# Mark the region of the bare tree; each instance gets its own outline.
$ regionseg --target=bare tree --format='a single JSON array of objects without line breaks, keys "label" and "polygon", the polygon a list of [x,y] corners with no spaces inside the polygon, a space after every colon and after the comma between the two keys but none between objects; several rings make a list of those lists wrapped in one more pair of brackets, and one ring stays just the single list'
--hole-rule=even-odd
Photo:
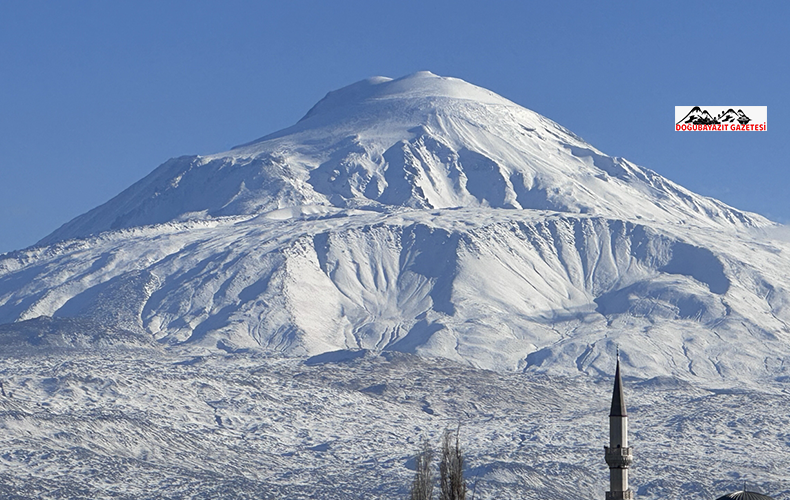
[{"label": "bare tree", "polygon": [[460,448],[459,436],[460,430],[460,423],[455,433],[455,444],[452,443],[453,439],[452,431],[447,429],[443,437],[440,470],[441,500],[465,500],[467,488],[463,476],[463,457]]},{"label": "bare tree", "polygon": [[431,464],[433,452],[427,440],[424,440],[421,451],[416,455],[416,470],[410,496],[410,500],[431,500],[434,486],[431,470]]}]

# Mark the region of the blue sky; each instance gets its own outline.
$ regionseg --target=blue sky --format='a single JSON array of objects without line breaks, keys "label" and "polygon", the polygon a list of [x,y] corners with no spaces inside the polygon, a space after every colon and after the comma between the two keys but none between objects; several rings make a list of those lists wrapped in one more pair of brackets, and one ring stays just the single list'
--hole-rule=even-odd
[{"label": "blue sky", "polygon": [[[206,2],[202,1],[101,1],[43,2],[33,0],[0,2],[0,252],[26,247],[74,217],[109,199],[171,157],[222,151],[292,124],[327,92],[374,75],[397,77],[423,70],[459,78],[487,88],[560,123],[608,154],[626,157],[693,190],[784,223],[790,221],[790,165],[787,159],[790,65],[790,1],[597,2],[361,1]],[[768,105],[769,131],[762,133],[681,133],[672,131],[675,105]]]}]

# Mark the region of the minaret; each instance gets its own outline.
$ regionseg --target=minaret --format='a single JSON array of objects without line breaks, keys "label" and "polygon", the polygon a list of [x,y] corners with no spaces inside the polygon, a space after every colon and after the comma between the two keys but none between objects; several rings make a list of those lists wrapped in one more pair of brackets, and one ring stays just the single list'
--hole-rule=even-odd
[{"label": "minaret", "polygon": [[633,460],[632,448],[628,447],[627,428],[627,415],[619,364],[619,350],[618,348],[617,362],[610,416],[610,444],[605,449],[605,459],[610,469],[610,491],[606,491],[606,500],[632,500],[634,496],[633,491],[628,488],[628,469]]}]

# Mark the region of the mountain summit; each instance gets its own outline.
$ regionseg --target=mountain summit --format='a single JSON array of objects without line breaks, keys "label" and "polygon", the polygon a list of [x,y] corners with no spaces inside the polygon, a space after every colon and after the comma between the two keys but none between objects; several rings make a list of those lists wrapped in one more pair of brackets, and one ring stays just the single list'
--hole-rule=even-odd
[{"label": "mountain summit", "polygon": [[458,79],[439,77],[427,71],[397,79],[371,78],[327,94],[296,125],[253,142],[216,155],[183,157],[170,160],[110,201],[68,223],[41,241],[41,245],[106,231],[168,222],[254,214],[308,206],[391,210],[399,207],[424,208],[482,207],[543,210],[601,215],[608,217],[710,225],[764,225],[765,219],[738,211],[715,200],[698,196],[652,172],[620,158],[607,156],[557,124],[494,93]]},{"label": "mountain summit", "polygon": [[445,357],[484,368],[560,372],[608,373],[618,342],[630,374],[647,377],[668,375],[714,381],[785,377],[790,325],[790,244],[754,236],[773,227],[770,221],[689,191],[650,170],[603,153],[554,122],[489,91],[460,80],[422,72],[394,80],[378,76],[329,93],[294,126],[220,154],[171,159],[108,202],[67,223],[32,248],[0,256],[0,323],[39,322],[52,331],[67,323],[69,329],[104,327],[106,336],[124,335],[215,350],[259,349],[287,355],[310,356],[338,350],[390,350]]}]

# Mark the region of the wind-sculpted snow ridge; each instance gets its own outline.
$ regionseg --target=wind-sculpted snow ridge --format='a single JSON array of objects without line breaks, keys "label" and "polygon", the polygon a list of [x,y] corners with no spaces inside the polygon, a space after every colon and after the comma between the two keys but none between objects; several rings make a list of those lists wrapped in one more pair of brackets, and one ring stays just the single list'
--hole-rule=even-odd
[{"label": "wind-sculpted snow ridge", "polygon": [[551,210],[629,220],[642,220],[706,226],[748,226],[769,224],[763,217],[738,211],[718,201],[694,194],[651,171],[620,158],[607,156],[557,124],[493,93],[460,80],[423,72],[395,80],[375,77],[328,94],[298,124],[231,151],[209,156],[188,156],[172,159],[105,204],[69,222],[39,243],[47,244],[116,229],[174,221],[261,213],[290,207],[319,206],[387,210],[397,207],[427,208],[474,207]]},{"label": "wind-sculpted snow ridge", "polygon": [[[413,474],[413,458],[425,438],[437,449],[442,431],[459,425],[467,482],[477,500],[512,498],[602,498],[609,482],[602,449],[606,442],[611,380],[483,371],[438,359],[430,360],[402,353],[337,353],[304,363],[296,359],[267,358],[255,353],[202,354],[179,350],[135,352],[93,349],[75,353],[30,353],[13,357],[0,350],[0,372],[6,396],[0,395],[1,497],[12,499],[210,499],[221,498],[292,499],[407,498]],[[669,376],[640,381],[626,378],[630,434],[635,458],[630,482],[640,499],[690,498],[709,499],[741,488],[743,482],[780,500],[789,495],[787,442],[790,402],[780,383],[754,390],[724,391],[692,387]]]}]

